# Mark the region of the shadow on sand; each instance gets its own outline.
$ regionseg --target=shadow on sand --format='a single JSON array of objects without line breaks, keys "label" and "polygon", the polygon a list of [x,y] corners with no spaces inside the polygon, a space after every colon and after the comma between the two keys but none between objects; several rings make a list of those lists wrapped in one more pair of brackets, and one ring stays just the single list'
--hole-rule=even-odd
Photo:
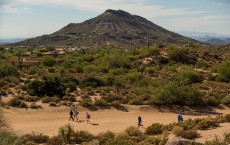
[{"label": "shadow on sand", "polygon": [[[111,109],[113,106],[92,106],[88,107],[85,107],[91,111],[95,111],[102,110]],[[116,109],[120,111],[127,112],[129,112],[127,108],[121,105],[117,106],[115,106],[113,107]]]},{"label": "shadow on sand", "polygon": [[179,114],[188,115],[192,115],[196,116],[198,115],[200,116],[205,115],[209,115],[211,114],[216,115],[220,115],[221,113],[216,112],[215,109],[224,109],[224,107],[219,105],[220,106],[215,107],[201,106],[190,107],[186,106],[175,106],[172,105],[168,106],[151,106],[154,108],[158,108],[156,109],[160,112],[171,112]]}]

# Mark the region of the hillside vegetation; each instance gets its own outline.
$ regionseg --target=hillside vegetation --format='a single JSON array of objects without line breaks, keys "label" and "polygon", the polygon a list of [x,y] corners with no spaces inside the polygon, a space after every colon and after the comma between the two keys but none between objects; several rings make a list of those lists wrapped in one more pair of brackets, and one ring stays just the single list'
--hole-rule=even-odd
[{"label": "hillside vegetation", "polygon": [[[16,98],[7,105],[19,107],[29,107],[22,103],[25,101],[34,102],[41,100],[45,103],[51,103],[50,105],[55,106],[58,104],[69,105],[77,101],[78,104],[85,107],[95,106],[119,106],[120,104],[143,105],[170,105],[205,106],[210,105],[215,106],[219,104],[230,105],[230,71],[229,46],[181,46],[173,45],[165,46],[159,45],[155,46],[136,48],[125,49],[113,48],[95,48],[81,49],[77,51],[68,52],[64,55],[46,57],[38,53],[31,56],[33,58],[40,58],[41,60],[38,66],[29,66],[19,68],[10,64],[10,60],[18,60],[18,49],[12,49],[6,50],[1,48],[0,59],[0,92],[6,96],[10,94]],[[48,51],[52,48],[48,47],[46,48],[36,48],[36,51]],[[22,52],[35,50],[32,48],[22,48]],[[90,96],[101,96],[93,100]]]}]

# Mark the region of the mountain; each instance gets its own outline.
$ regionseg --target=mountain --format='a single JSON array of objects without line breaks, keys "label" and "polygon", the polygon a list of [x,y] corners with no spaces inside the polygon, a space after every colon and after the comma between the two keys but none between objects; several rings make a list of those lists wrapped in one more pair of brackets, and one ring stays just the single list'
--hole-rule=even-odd
[{"label": "mountain", "polygon": [[214,45],[229,44],[230,44],[230,38],[227,38],[223,36],[216,37],[210,36],[205,36],[201,37],[191,36],[191,38],[192,38],[199,41],[209,44]]},{"label": "mountain", "polygon": [[178,31],[178,33],[185,36],[196,40],[199,41],[209,44],[215,45],[226,44],[230,44],[230,35],[222,34],[213,33],[197,32],[190,32],[182,31]]},{"label": "mountain", "polygon": [[175,44],[183,44],[192,42],[195,43],[200,43],[197,41],[189,38],[167,30],[153,23],[142,17],[135,15],[131,15],[130,13],[120,10],[114,10],[108,9],[102,14],[96,17],[86,21],[82,23],[73,23],[69,24],[55,33],[49,35],[45,35],[34,38],[29,39],[13,44],[16,45],[32,46],[47,45],[77,45],[81,46],[104,45],[110,45],[120,47],[128,46],[133,45],[144,45],[162,42],[162,43]]},{"label": "mountain", "polygon": [[27,38],[11,38],[13,39],[9,38],[0,38],[0,44],[6,44],[13,43],[25,40]]}]

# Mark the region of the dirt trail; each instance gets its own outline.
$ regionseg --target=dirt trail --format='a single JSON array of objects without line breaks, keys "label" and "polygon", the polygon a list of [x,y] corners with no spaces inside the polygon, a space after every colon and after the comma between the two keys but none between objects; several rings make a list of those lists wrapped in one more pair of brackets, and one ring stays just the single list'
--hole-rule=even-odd
[{"label": "dirt trail", "polygon": [[[77,130],[83,130],[88,131],[93,134],[97,134],[100,132],[104,132],[108,130],[118,133],[123,132],[127,127],[132,126],[137,126],[137,116],[140,115],[143,121],[144,127],[146,127],[154,123],[159,123],[166,124],[177,121],[177,113],[167,112],[169,111],[163,111],[156,108],[152,108],[147,106],[125,106],[122,108],[117,109],[113,108],[107,109],[100,109],[96,111],[91,111],[85,108],[78,107],[78,111],[80,112],[79,116],[80,122],[75,122],[69,121],[69,114],[70,108],[62,106],[60,107],[51,107],[43,104],[43,109],[34,110],[32,109],[24,109],[16,108],[4,109],[4,115],[8,122],[16,133],[21,134],[29,133],[34,132],[43,133],[50,136],[57,135],[60,127],[69,123]],[[230,127],[230,123],[226,123],[223,127],[208,131],[201,132],[203,140],[206,136],[207,139],[209,135],[212,134],[222,135],[224,129],[229,131]],[[184,119],[205,117],[209,115],[216,115],[214,114],[209,114],[201,115],[183,115]],[[215,113],[225,114],[230,113],[230,108],[223,108],[219,109],[214,109]],[[85,121],[85,113],[86,111],[90,112],[91,116],[91,122],[98,125],[87,124]],[[141,128],[142,132],[146,128]]]}]

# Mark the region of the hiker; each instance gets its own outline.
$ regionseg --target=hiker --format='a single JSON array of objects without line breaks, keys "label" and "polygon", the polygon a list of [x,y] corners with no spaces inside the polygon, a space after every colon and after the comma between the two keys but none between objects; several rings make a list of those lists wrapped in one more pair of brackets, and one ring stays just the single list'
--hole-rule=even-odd
[{"label": "hiker", "polygon": [[69,122],[71,118],[74,122],[73,114],[73,111],[71,109],[70,111],[70,115]]},{"label": "hiker", "polygon": [[78,122],[78,117],[76,116],[80,113],[75,110],[73,110],[73,113],[74,117],[72,117],[77,119]]},{"label": "hiker", "polygon": [[180,121],[183,122],[183,118],[181,114],[180,117]]},{"label": "hiker", "polygon": [[182,121],[181,120],[181,115],[179,113],[177,117],[178,118],[178,122]]},{"label": "hiker", "polygon": [[89,122],[90,124],[90,120],[89,120],[91,116],[90,115],[87,111],[86,114],[87,125]]},{"label": "hiker", "polygon": [[138,127],[142,126],[142,127],[144,126],[140,123],[142,123],[142,119],[139,115],[138,118]]}]

